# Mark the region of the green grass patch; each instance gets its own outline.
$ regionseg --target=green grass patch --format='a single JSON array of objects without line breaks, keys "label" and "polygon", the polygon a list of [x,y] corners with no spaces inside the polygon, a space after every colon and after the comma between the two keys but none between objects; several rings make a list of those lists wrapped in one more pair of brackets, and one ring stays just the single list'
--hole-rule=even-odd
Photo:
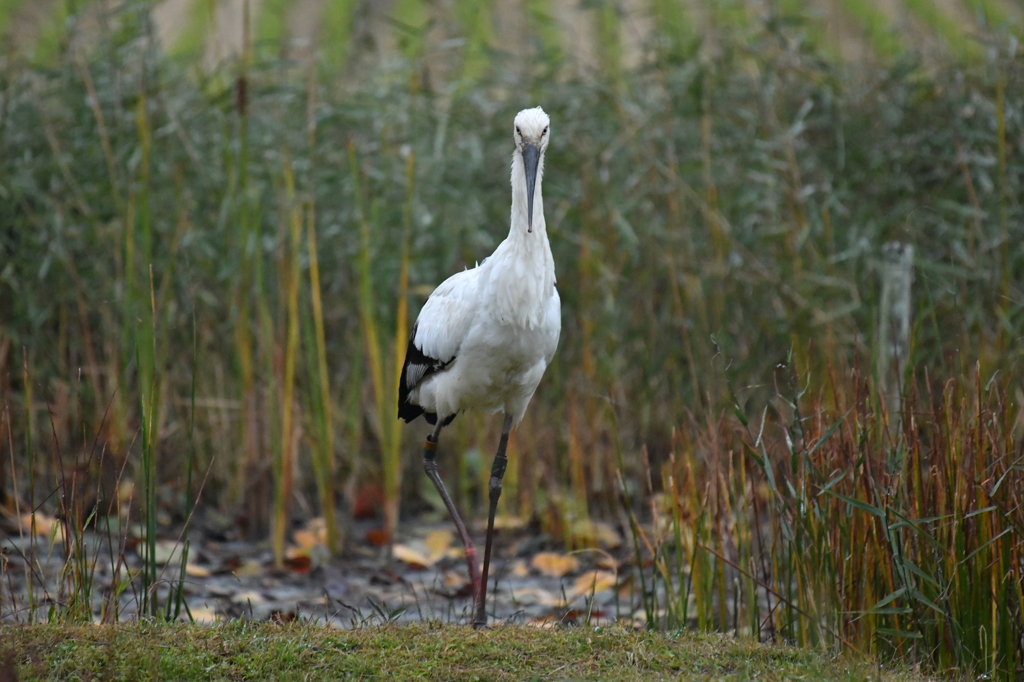
[{"label": "green grass patch", "polygon": [[906,672],[883,672],[864,661],[836,660],[818,652],[732,639],[726,636],[698,634],[665,635],[618,628],[604,629],[580,628],[547,630],[513,625],[480,632],[467,627],[433,624],[365,628],[346,632],[315,626],[255,624],[236,621],[220,627],[142,624],[111,626],[7,626],[1,630],[0,656],[14,661],[22,680],[59,679],[292,679],[444,679],[514,680],[579,678],[613,680],[679,679],[684,680],[920,680],[924,677]]}]

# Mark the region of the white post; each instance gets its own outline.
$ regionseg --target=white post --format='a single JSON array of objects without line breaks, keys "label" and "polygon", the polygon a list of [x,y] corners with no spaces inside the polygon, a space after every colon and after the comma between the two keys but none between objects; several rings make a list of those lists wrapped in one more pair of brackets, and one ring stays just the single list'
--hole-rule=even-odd
[{"label": "white post", "polygon": [[906,367],[910,349],[910,334],[912,321],[911,294],[913,275],[914,245],[894,241],[883,244],[882,288],[879,312],[877,370],[879,393],[888,403],[890,424],[897,424]]}]

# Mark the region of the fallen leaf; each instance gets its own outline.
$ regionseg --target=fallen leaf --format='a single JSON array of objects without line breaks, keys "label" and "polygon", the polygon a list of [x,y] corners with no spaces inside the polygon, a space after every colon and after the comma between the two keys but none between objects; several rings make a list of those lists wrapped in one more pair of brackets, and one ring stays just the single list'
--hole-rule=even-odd
[{"label": "fallen leaf", "polygon": [[392,555],[397,559],[405,563],[414,569],[423,570],[434,563],[424,554],[406,545],[400,544],[395,544],[392,549]]},{"label": "fallen leaf", "polygon": [[290,546],[286,549],[284,562],[284,566],[293,572],[300,573],[306,573],[310,571],[313,565],[312,551],[316,549],[316,544],[314,547],[309,549],[298,547]]},{"label": "fallen leaf", "polygon": [[317,538],[318,544],[327,545],[327,529],[326,520],[322,517],[315,517],[310,520],[307,525],[307,530],[312,533]]},{"label": "fallen leaf", "polygon": [[238,604],[248,604],[257,605],[264,602],[264,597],[259,592],[253,591],[244,591],[231,596],[231,602]]},{"label": "fallen leaf", "polygon": [[258,575],[263,572],[263,568],[259,562],[249,560],[242,563],[232,573],[239,577],[250,577]]},{"label": "fallen leaf", "polygon": [[441,529],[430,532],[425,539],[425,544],[428,550],[431,563],[435,562],[447,554],[453,542],[453,533],[449,530]]},{"label": "fallen leaf", "polygon": [[317,535],[314,531],[306,529],[298,529],[293,534],[293,541],[302,549],[308,550],[322,543]]},{"label": "fallen leaf", "polygon": [[379,484],[373,483],[367,483],[360,488],[357,492],[353,503],[352,512],[353,518],[361,520],[376,518],[378,510],[383,506],[383,491]]},{"label": "fallen leaf", "polygon": [[453,570],[449,570],[444,573],[441,580],[442,585],[448,590],[435,590],[436,593],[450,599],[471,596],[473,591],[471,582],[466,579],[465,574]]},{"label": "fallen leaf", "polygon": [[204,578],[211,576],[211,571],[204,567],[191,563],[186,563],[186,574],[191,577]]},{"label": "fallen leaf", "polygon": [[505,529],[512,530],[517,530],[523,528],[526,524],[525,520],[517,516],[504,515],[495,517],[494,528],[497,530]]},{"label": "fallen leaf", "polygon": [[215,624],[219,619],[219,617],[215,610],[207,606],[200,607],[189,607],[189,613],[196,624]]},{"label": "fallen leaf", "polygon": [[576,596],[586,595],[614,588],[616,584],[616,577],[614,573],[595,569],[586,572],[579,576],[575,582],[572,592]]},{"label": "fallen leaf", "polygon": [[457,571],[449,570],[451,571],[446,571],[442,577],[442,583],[445,587],[452,588],[461,588],[466,582],[465,576]]},{"label": "fallen leaf", "polygon": [[371,545],[379,547],[388,543],[388,535],[383,529],[375,529],[368,532],[365,537],[366,541]]},{"label": "fallen leaf", "polygon": [[512,577],[519,578],[526,578],[529,574],[529,569],[525,561],[521,559],[515,559],[509,571]]},{"label": "fallen leaf", "polygon": [[155,546],[154,556],[154,560],[157,565],[174,564],[180,563],[181,545],[175,541],[158,541]]},{"label": "fallen leaf", "polygon": [[129,479],[125,479],[120,482],[117,487],[117,498],[119,502],[123,503],[131,501],[135,495],[135,485],[133,481]]},{"label": "fallen leaf", "polygon": [[32,532],[32,524],[34,519],[35,525],[35,532],[38,537],[52,538],[53,542],[62,542],[64,538],[63,529],[63,525],[55,518],[39,512],[32,514],[24,514],[19,517],[19,521],[22,528],[27,532]]},{"label": "fallen leaf", "polygon": [[538,605],[548,607],[555,607],[562,606],[563,603],[559,596],[538,587],[531,586],[514,590],[513,595],[517,604],[528,605]]},{"label": "fallen leaf", "polygon": [[573,556],[560,554],[552,552],[541,552],[533,556],[531,563],[532,567],[542,573],[551,577],[561,577],[571,572],[578,570],[579,566],[579,562],[577,558]]},{"label": "fallen leaf", "polygon": [[619,533],[608,523],[597,521],[581,520],[572,525],[572,536],[577,546],[585,545],[596,546],[601,546],[611,549],[618,548],[622,543],[622,539]]}]

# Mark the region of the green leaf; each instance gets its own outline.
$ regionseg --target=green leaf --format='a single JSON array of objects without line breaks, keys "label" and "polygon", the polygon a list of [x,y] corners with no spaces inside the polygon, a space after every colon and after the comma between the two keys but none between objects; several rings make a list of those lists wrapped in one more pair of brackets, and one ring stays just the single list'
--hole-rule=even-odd
[{"label": "green leaf", "polygon": [[748,427],[748,421],[747,419],[741,410],[738,405],[734,405],[734,413],[744,427]]},{"label": "green leaf", "polygon": [[918,577],[932,585],[937,589],[942,590],[942,587],[938,581],[932,576],[913,563],[905,559],[901,559],[900,563],[904,568]]},{"label": "green leaf", "polygon": [[885,514],[884,510],[876,506],[871,505],[863,501],[830,491],[823,491],[845,502],[850,505],[874,515],[880,518],[885,518]]},{"label": "green leaf", "polygon": [[879,628],[875,631],[877,635],[892,637],[915,639],[920,639],[923,637],[920,633],[902,630],[883,628]]},{"label": "green leaf", "polygon": [[828,440],[845,419],[850,411],[843,415],[843,416],[836,420],[806,453],[808,457],[812,454]]},{"label": "green leaf", "polygon": [[822,488],[819,492],[818,496],[827,492],[839,482],[845,478],[847,472],[843,471],[845,472],[841,472],[835,476],[827,483]]}]

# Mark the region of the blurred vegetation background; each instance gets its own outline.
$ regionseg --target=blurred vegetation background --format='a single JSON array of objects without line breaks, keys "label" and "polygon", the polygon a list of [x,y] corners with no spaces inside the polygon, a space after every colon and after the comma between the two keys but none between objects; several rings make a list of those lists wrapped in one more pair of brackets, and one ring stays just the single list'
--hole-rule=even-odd
[{"label": "blurred vegetation background", "polygon": [[[762,433],[748,442],[762,483],[736,482],[740,512],[759,495],[782,498],[769,462],[813,445],[799,433],[801,396],[814,396],[820,415],[853,401],[880,422],[861,434],[883,460],[908,442],[886,426],[902,407],[860,390],[886,372],[879,335],[883,243],[896,241],[914,246],[911,346],[896,392],[922,391],[922,404],[944,405],[944,383],[951,380],[949,414],[984,415],[981,386],[998,389],[999,467],[1018,476],[1024,313],[1024,75],[1020,48],[1024,10],[1011,0],[521,0],[515,1],[167,0],[163,2],[0,1],[0,442],[4,502],[59,507],[51,493],[72,469],[89,482],[81,504],[104,514],[133,498],[150,526],[183,522],[201,484],[203,507],[234,517],[250,539],[271,538],[280,559],[293,520],[325,515],[330,547],[341,549],[359,504],[379,510],[391,535],[401,513],[437,507],[415,454],[424,430],[395,420],[395,380],[409,324],[434,285],[489,253],[508,231],[510,122],[518,109],[541,104],[554,121],[543,191],[564,308],[559,352],[513,442],[501,512],[533,523],[574,547],[594,541],[592,518],[628,521],[680,481],[660,478],[685,454],[701,470],[739,482],[717,465],[746,451],[733,437],[749,424]],[[463,509],[478,512],[498,423],[469,413],[447,430],[441,467]],[[973,656],[1009,673],[1021,656],[1020,629],[991,616],[992,592],[977,615],[1007,638],[998,658],[983,635]],[[999,553],[998,581],[1019,609],[1023,527],[1010,501],[1004,519],[1015,540]],[[820,484],[866,466],[864,457],[822,467]],[[894,572],[862,596],[868,607],[896,590]],[[970,542],[992,551],[1004,527],[997,524]]]}]

